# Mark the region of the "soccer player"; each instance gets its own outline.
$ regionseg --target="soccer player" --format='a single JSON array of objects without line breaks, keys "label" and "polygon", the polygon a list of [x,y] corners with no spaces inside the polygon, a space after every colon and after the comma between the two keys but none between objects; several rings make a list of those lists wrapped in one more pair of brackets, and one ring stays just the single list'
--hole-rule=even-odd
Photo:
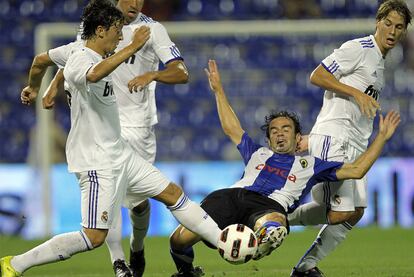
[{"label": "soccer player", "polygon": [[[156,82],[171,84],[186,83],[188,79],[188,73],[182,57],[176,45],[171,41],[164,26],[141,13],[144,2],[143,0],[118,0],[117,5],[118,9],[122,12],[125,18],[125,25],[123,29],[123,39],[118,46],[115,52],[121,49],[131,41],[134,30],[142,26],[148,26],[151,31],[151,36],[145,46],[118,67],[112,74],[114,92],[117,97],[119,108],[121,127],[121,135],[138,154],[150,163],[154,163],[156,152],[156,141],[154,126],[158,123],[155,99],[155,92]],[[143,241],[148,229],[150,213],[150,202],[146,200],[140,203],[134,203],[129,213],[132,225],[132,232],[130,242],[130,266],[133,277],[142,277],[145,268],[144,249]],[[110,230],[106,240],[116,276],[121,277],[130,275],[121,244],[121,220],[119,220],[114,228]],[[64,67],[69,53],[73,47],[79,47],[79,42],[50,50],[46,54],[60,67]],[[63,81],[62,73],[58,72],[43,99],[44,108],[52,108],[57,91],[58,83]],[[160,60],[165,64],[165,69],[158,70]]]},{"label": "soccer player", "polygon": [[[380,106],[377,101],[384,86],[384,64],[386,55],[405,36],[408,25],[411,21],[411,14],[405,2],[401,0],[387,0],[380,5],[376,17],[376,30],[374,35],[355,39],[346,42],[326,58],[322,62],[311,74],[311,82],[325,90],[323,105],[308,138],[309,153],[324,160],[350,162],[354,161],[367,149],[368,139],[372,133],[373,119]],[[298,208],[293,214],[289,215],[289,221],[291,225],[310,225],[325,224],[320,231],[316,239],[292,271],[291,276],[322,276],[321,272],[317,267],[317,263],[331,252],[344,240],[351,229],[362,217],[367,204],[366,193],[367,180],[365,176],[359,180],[347,180],[339,182],[327,182],[319,184],[312,189],[312,195],[313,201]]]},{"label": "soccer player", "polygon": [[[209,61],[207,74],[211,88],[214,92],[220,121],[224,132],[238,148],[246,166],[244,172],[243,177],[230,188],[218,190],[210,194],[202,201],[201,205],[222,229],[231,224],[241,223],[246,225],[256,232],[258,239],[258,252],[252,259],[259,259],[269,254],[280,245],[287,234],[289,224],[287,218],[287,214],[295,209],[306,194],[311,190],[312,186],[322,181],[332,181],[362,178],[378,157],[385,143],[393,134],[400,121],[399,114],[393,111],[389,112],[384,119],[380,114],[379,133],[369,149],[355,161],[351,163],[345,163],[341,161],[327,161],[311,156],[295,156],[296,147],[301,138],[299,121],[295,115],[287,112],[272,113],[265,118],[265,123],[262,127],[266,134],[268,145],[267,147],[256,144],[242,128],[236,115],[229,104],[222,86],[218,69],[215,61]],[[194,256],[192,245],[200,241],[201,237],[180,225],[170,237],[171,254],[178,271],[173,277],[202,276],[202,271],[200,267],[193,267],[192,263]]]},{"label": "soccer player", "polygon": [[144,200],[151,197],[165,204],[177,220],[215,245],[221,231],[216,224],[200,206],[191,201],[183,192],[181,188],[167,179],[161,172],[130,149],[121,137],[121,130],[116,99],[113,91],[110,73],[143,46],[150,36],[150,29],[144,26],[134,31],[132,41],[124,48],[108,58],[102,59],[114,51],[122,37],[123,16],[119,10],[106,0],[96,0],[90,2],[84,10],[82,18],[84,25],[82,37],[85,41],[85,46],[74,51],[70,56],[64,70],[64,77],[71,95],[71,128],[67,143],[67,157],[69,171],[75,173],[80,185],[81,195],[82,231],[58,235],[21,255],[4,257],[0,261],[1,277],[21,276],[23,272],[34,266],[67,259],[75,254],[96,248],[103,244],[109,228],[117,219],[122,201],[129,207],[138,200]]}]

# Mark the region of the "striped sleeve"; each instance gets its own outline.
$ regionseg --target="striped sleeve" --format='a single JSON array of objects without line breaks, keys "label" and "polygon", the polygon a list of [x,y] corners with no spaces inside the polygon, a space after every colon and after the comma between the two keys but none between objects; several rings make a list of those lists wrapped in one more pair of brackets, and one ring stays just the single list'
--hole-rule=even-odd
[{"label": "striped sleeve", "polygon": [[355,70],[359,65],[362,59],[363,52],[363,48],[358,41],[353,40],[345,43],[338,49],[335,49],[333,53],[324,59],[321,64],[326,70],[332,74],[338,79],[342,76],[347,74]]}]

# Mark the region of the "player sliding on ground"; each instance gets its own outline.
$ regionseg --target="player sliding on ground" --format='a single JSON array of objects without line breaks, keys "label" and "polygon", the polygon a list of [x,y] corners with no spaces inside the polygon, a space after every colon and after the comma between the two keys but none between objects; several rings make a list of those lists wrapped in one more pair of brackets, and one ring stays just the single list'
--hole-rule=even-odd
[{"label": "player sliding on ground", "polygon": [[[247,133],[243,130],[237,117],[228,101],[221,83],[219,72],[215,60],[210,60],[206,71],[212,91],[214,92],[220,121],[224,132],[237,147],[246,165],[243,177],[230,188],[215,191],[210,194],[202,201],[201,205],[223,230],[228,224],[241,223],[246,225],[255,231],[258,238],[258,251],[253,258],[257,260],[269,254],[281,244],[288,233],[289,225],[287,218],[287,214],[295,209],[306,194],[311,190],[312,186],[322,181],[334,181],[346,179],[358,179],[365,175],[374,162],[378,158],[385,143],[393,134],[400,121],[400,115],[394,111],[389,112],[385,117],[380,116],[379,131],[377,137],[365,153],[353,163],[326,161],[310,156],[295,156],[295,151],[301,138],[299,121],[295,114],[283,111],[266,116],[265,123],[262,127],[266,134],[268,146],[264,146],[254,143]],[[171,236],[170,241],[172,257],[178,270],[174,277],[195,276],[203,276],[201,267],[193,267],[192,262],[194,258],[193,245],[203,238],[180,225]]]}]

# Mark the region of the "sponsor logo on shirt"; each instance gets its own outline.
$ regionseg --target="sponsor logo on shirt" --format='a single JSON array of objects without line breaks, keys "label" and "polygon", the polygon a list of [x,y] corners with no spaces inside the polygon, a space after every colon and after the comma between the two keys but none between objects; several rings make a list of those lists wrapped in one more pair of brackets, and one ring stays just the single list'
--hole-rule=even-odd
[{"label": "sponsor logo on shirt", "polygon": [[256,168],[257,170],[266,171],[270,173],[272,173],[285,179],[287,179],[295,183],[297,178],[294,174],[288,175],[289,171],[268,165],[264,164],[260,164],[256,166]]},{"label": "sponsor logo on shirt", "polygon": [[371,85],[363,92],[366,94],[369,96],[370,96],[376,100],[378,100],[379,95],[379,91],[375,89],[373,85]]}]

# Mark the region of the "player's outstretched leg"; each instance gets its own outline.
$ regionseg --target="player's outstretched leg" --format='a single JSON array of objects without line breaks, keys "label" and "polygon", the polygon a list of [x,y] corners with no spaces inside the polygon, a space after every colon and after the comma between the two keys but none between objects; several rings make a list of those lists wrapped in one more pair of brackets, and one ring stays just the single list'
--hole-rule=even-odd
[{"label": "player's outstretched leg", "polygon": [[3,277],[17,277],[22,276],[21,274],[14,269],[10,262],[13,257],[14,256],[7,256],[0,259],[0,276]]},{"label": "player's outstretched leg", "polygon": [[[345,222],[345,223],[334,225],[324,225],[318,235],[314,242],[304,255],[299,262],[294,268],[291,274],[292,277],[297,276],[324,276],[316,266],[318,262],[324,258],[329,254],[345,239],[347,234],[353,228],[349,223]],[[307,272],[312,272],[313,275],[301,275],[301,273],[305,273]]]},{"label": "player's outstretched leg", "polygon": [[148,199],[147,199],[131,210],[129,212],[130,217],[132,226],[132,231],[130,241],[130,267],[132,271],[134,277],[142,277],[145,269],[144,243],[144,239],[147,233],[149,225],[150,217],[150,203]]},{"label": "player's outstretched leg", "polygon": [[287,228],[278,222],[272,221],[268,221],[261,226],[255,233],[258,241],[258,249],[255,256],[253,258],[254,260],[258,260],[262,258],[267,255],[270,255],[270,253],[281,245],[288,234]]},{"label": "player's outstretched leg", "polygon": [[96,233],[93,242],[89,239],[84,230],[81,231],[61,234],[56,236],[32,249],[20,255],[4,258],[1,263],[2,274],[1,277],[10,277],[19,276],[31,267],[64,260],[69,258],[74,254],[87,251],[99,246],[103,243],[106,235],[106,231],[95,231]]}]

